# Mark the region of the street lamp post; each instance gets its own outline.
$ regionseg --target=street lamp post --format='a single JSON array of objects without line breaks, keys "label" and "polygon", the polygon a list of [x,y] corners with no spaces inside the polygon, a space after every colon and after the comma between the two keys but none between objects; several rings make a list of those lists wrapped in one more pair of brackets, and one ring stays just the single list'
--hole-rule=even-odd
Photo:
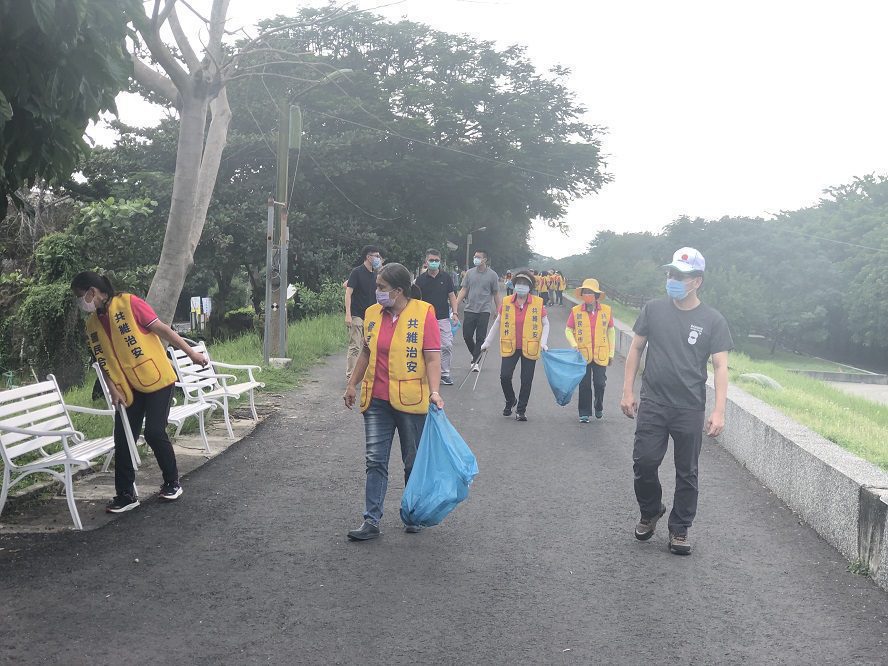
[{"label": "street lamp post", "polygon": [[[264,335],[264,351],[266,364],[272,358],[280,358],[287,363],[287,304],[289,235],[288,221],[289,150],[300,148],[302,136],[302,114],[299,105],[294,102],[315,88],[331,81],[340,76],[350,74],[352,69],[338,69],[325,76],[310,86],[287,99],[280,109],[278,129],[276,198],[269,202],[269,223],[267,233],[266,292]],[[272,216],[278,221],[276,231],[271,222]],[[277,260],[275,263],[275,248],[277,252]]]},{"label": "street lamp post", "polygon": [[467,234],[466,247],[466,266],[465,270],[468,271],[469,269],[469,264],[470,250],[472,242],[473,237],[472,236],[473,233],[484,231],[486,230],[486,225],[481,227]]}]

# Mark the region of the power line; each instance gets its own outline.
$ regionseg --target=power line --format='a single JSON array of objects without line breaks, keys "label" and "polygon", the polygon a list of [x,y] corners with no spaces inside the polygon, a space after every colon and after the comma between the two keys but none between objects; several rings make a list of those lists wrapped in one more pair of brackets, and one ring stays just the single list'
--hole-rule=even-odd
[{"label": "power line", "polygon": [[406,141],[423,144],[434,148],[451,152],[489,163],[510,167],[524,172],[543,176],[560,181],[564,176],[523,167],[513,162],[491,158],[448,146],[433,143],[428,141],[407,136],[393,130],[375,127],[312,109],[306,108],[305,110],[318,115],[374,131],[398,137]]},{"label": "power line", "polygon": [[358,210],[370,217],[382,221],[393,221],[404,218],[403,216],[391,217],[382,217],[369,212],[351,199],[327,174],[310,153],[307,153],[308,158],[311,160],[324,177],[337,192],[347,201]]}]

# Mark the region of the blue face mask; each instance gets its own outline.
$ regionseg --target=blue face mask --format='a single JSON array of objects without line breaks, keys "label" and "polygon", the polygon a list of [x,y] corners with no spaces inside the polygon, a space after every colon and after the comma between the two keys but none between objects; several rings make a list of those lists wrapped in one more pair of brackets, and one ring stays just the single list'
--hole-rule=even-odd
[{"label": "blue face mask", "polygon": [[378,257],[372,257],[371,259],[371,263],[374,270],[378,270],[382,265],[382,259]]},{"label": "blue face mask", "polygon": [[687,287],[683,281],[671,278],[668,278],[666,282],[666,292],[669,297],[677,300],[681,300],[687,297],[688,293]]},{"label": "blue face mask", "polygon": [[440,261],[428,261],[428,266],[430,270],[438,270],[440,267]]},{"label": "blue face mask", "polygon": [[482,259],[478,257],[475,257],[473,261],[474,266],[478,266],[482,263]]},{"label": "blue face mask", "polygon": [[515,293],[520,296],[524,296],[528,295],[530,291],[530,286],[523,284],[515,284],[514,289]]}]

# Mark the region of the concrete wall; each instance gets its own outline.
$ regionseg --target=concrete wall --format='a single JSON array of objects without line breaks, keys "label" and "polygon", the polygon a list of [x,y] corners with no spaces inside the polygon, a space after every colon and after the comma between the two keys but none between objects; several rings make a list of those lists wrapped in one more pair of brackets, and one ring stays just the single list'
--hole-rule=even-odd
[{"label": "concrete wall", "polygon": [[884,385],[888,385],[888,375],[880,374],[848,373],[824,371],[794,370],[789,370],[792,372],[805,375],[809,377],[823,381],[854,383]]},{"label": "concrete wall", "polygon": [[[873,579],[888,591],[888,473],[848,452],[736,386],[729,386],[725,432],[715,440],[843,555],[849,562],[859,562],[868,568]],[[617,352],[625,358],[634,336],[629,325],[615,320]],[[711,410],[714,400],[714,390],[711,377],[707,387],[707,409]]]}]

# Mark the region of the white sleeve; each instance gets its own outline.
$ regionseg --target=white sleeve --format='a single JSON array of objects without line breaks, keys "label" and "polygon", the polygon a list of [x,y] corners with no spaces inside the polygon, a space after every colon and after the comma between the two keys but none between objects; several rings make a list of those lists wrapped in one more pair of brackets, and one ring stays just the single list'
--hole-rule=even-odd
[{"label": "white sleeve", "polygon": [[492,344],[495,338],[498,336],[500,327],[499,325],[500,319],[500,315],[498,314],[495,319],[484,341],[483,345],[489,348]]},{"label": "white sleeve", "polygon": [[547,347],[548,338],[550,329],[550,325],[549,321],[548,316],[543,316],[543,328],[541,340],[541,347]]}]

